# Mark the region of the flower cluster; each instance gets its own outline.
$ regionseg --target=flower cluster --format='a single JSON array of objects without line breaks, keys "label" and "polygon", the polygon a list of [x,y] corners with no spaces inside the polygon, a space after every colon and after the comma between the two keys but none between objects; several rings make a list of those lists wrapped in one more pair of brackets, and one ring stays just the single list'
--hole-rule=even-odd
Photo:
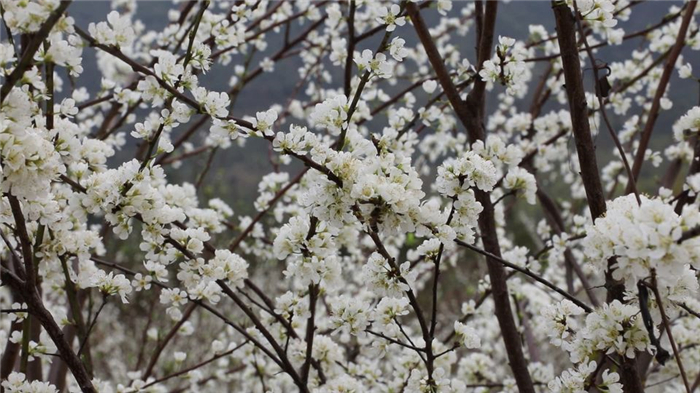
[{"label": "flower cluster", "polygon": [[367,49],[362,52],[360,56],[355,58],[354,60],[361,72],[369,72],[372,76],[376,76],[380,78],[390,78],[392,75],[392,64],[387,59],[386,55],[383,53],[378,53],[374,54],[371,50]]},{"label": "flower cluster", "polygon": [[574,10],[574,1],[576,2],[576,7],[584,20],[601,23],[603,27],[610,28],[616,26],[618,21],[614,17],[613,13],[615,10],[615,3],[609,0],[567,0],[567,4]]},{"label": "flower cluster", "polygon": [[446,196],[453,197],[458,195],[471,187],[475,187],[482,191],[491,191],[498,180],[496,168],[492,162],[483,158],[478,154],[473,151],[469,151],[458,158],[446,161],[438,169],[438,177],[436,183],[437,191]]},{"label": "flower cluster", "polygon": [[504,187],[520,195],[524,196],[529,204],[536,204],[536,195],[537,187],[535,177],[524,169],[517,167],[510,170],[506,176],[504,182]]},{"label": "flower cluster", "polygon": [[389,261],[378,253],[373,253],[363,267],[363,276],[370,289],[374,291],[380,296],[397,297],[401,297],[403,293],[409,290],[416,279],[417,272],[410,269],[410,262],[405,262],[398,266],[392,266]]},{"label": "flower cluster", "polygon": [[130,17],[120,15],[117,11],[112,11],[107,16],[107,22],[100,22],[97,24],[91,23],[88,28],[89,33],[100,43],[106,45],[110,45],[118,47],[129,47],[135,41],[135,34]]},{"label": "flower cluster", "polygon": [[602,383],[599,384],[594,381],[597,364],[594,360],[593,361],[582,364],[577,368],[565,370],[560,376],[549,382],[547,386],[552,393],[586,392],[593,384],[601,391],[609,393],[622,393],[622,384],[619,382],[620,378],[617,373],[605,370],[602,375]]},{"label": "flower cluster", "polygon": [[[700,213],[695,209],[684,209],[680,215],[675,212],[673,206],[657,198],[652,199],[642,195],[640,206],[633,195],[627,195],[616,199],[608,203],[608,210],[606,216],[597,219],[594,224],[587,227],[584,246],[587,257],[597,268],[606,269],[608,258],[615,257],[616,261],[612,273],[615,279],[624,281],[629,290],[635,290],[638,281],[657,276],[661,288],[674,288],[676,284],[694,276],[690,266],[696,269],[700,266],[700,246],[699,239],[692,239],[678,243],[684,232],[700,224]],[[697,289],[697,284],[690,291],[687,295],[694,293]]]},{"label": "flower cluster", "polygon": [[27,1],[3,1],[2,4],[4,10],[3,15],[3,21],[12,33],[23,33],[27,34],[37,32],[52,13],[60,4],[59,0],[29,0]]},{"label": "flower cluster", "polygon": [[[310,115],[309,121],[313,126],[326,129],[333,135],[339,135],[342,129],[346,129],[348,126],[348,115],[349,105],[347,97],[343,95],[339,95],[327,99],[323,102],[316,105]],[[296,151],[296,149],[291,150]]]},{"label": "flower cluster", "polygon": [[479,337],[475,329],[464,324],[458,321],[455,321],[454,328],[459,342],[467,348],[472,349],[478,348],[482,345]]},{"label": "flower cluster", "polygon": [[26,380],[26,376],[22,373],[13,371],[8,376],[6,380],[2,381],[2,388],[9,393],[56,393],[59,391],[55,386],[48,383],[35,380],[30,382]]},{"label": "flower cluster", "polygon": [[496,46],[496,51],[494,59],[485,61],[482,68],[479,72],[479,76],[485,81],[493,83],[498,82],[507,88],[508,94],[513,95],[522,96],[525,90],[525,86],[530,77],[529,71],[523,60],[525,59],[528,53],[518,42],[517,46],[515,39],[503,36],[499,36],[499,45]]}]

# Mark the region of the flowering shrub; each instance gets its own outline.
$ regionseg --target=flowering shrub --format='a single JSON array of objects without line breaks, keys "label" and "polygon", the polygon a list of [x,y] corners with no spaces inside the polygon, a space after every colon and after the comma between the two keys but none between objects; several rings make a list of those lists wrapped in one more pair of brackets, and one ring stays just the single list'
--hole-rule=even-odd
[{"label": "flowering shrub", "polygon": [[[158,32],[140,22],[135,0],[114,1],[105,21],[82,26],[71,16],[74,3],[55,0],[0,0],[4,35],[0,47],[0,163],[1,167],[0,236],[2,390],[9,392],[164,392],[168,391],[333,392],[589,392],[692,392],[700,383],[700,303],[698,299],[700,243],[700,106],[688,106],[674,123],[672,142],[649,144],[659,112],[686,105],[667,94],[672,77],[698,81],[684,54],[700,49],[695,1],[674,5],[642,31],[626,30],[640,2],[601,0],[553,1],[551,15],[521,38],[498,35],[498,10],[522,5],[487,2],[349,0],[341,2],[201,1],[179,2],[167,14],[168,25]],[[256,154],[255,143],[265,144],[271,169],[260,176],[255,201],[233,201],[223,187],[204,188],[216,154]],[[264,96],[265,107],[253,114],[242,114],[237,103],[257,93],[250,83],[287,67],[290,58],[297,59],[299,79],[289,97]],[[635,41],[630,58],[605,64],[598,49]],[[615,146],[600,169],[592,134],[599,129]],[[85,83],[88,54],[94,53],[102,80],[97,90]],[[465,37],[476,38],[476,54],[461,51]],[[665,170],[659,176],[646,161]],[[228,85],[217,76],[228,70]],[[191,165],[200,155],[206,164]]]}]

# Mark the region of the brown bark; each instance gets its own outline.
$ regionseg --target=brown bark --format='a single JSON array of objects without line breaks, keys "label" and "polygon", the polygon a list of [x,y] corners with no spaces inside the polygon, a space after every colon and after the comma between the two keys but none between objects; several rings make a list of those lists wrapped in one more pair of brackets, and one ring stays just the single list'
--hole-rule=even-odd
[{"label": "brown bark", "polygon": [[56,346],[59,354],[65,362],[75,378],[80,388],[84,392],[89,393],[96,392],[89,376],[83,364],[72,348],[61,329],[56,323],[49,311],[45,308],[37,292],[29,287],[23,294],[25,301],[28,305],[31,314],[34,315],[41,325],[46,331]]},{"label": "brown bark", "polygon": [[[574,137],[581,171],[581,175],[587,197],[589,208],[593,219],[600,217],[606,212],[606,203],[596,161],[596,152],[591,135],[583,81],[579,58],[576,38],[575,19],[567,5],[559,3],[553,3],[553,9],[556,19],[557,37],[561,51],[561,55]],[[621,361],[621,380],[623,384],[625,393],[644,393],[644,387],[633,359],[625,357]],[[606,275],[607,301],[623,300],[624,285],[615,281],[611,275],[614,259],[609,259]]]},{"label": "brown bark", "polygon": [[[0,364],[0,380],[6,380],[9,375],[12,371],[16,362],[19,352],[20,348],[19,344],[13,343],[8,339],[5,346],[2,356]],[[14,331],[21,331],[22,327],[22,322],[15,321],[12,324],[8,333],[8,337],[10,337]]]},{"label": "brown bark", "polygon": [[[66,378],[68,371],[68,365],[61,359],[56,359],[51,365],[48,376],[48,380],[56,387],[59,392],[64,392],[66,388]],[[76,336],[76,329],[73,325],[68,325],[63,328],[63,332],[67,342],[72,344]]]}]

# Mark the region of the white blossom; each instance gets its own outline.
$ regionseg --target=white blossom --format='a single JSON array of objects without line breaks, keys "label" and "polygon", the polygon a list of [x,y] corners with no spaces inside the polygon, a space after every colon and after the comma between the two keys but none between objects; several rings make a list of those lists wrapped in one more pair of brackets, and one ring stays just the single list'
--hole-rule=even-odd
[{"label": "white blossom", "polygon": [[389,7],[381,7],[379,10],[379,16],[376,21],[387,25],[386,31],[390,32],[395,30],[397,26],[403,26],[405,23],[405,17],[399,17],[401,9],[398,4],[393,4]]}]

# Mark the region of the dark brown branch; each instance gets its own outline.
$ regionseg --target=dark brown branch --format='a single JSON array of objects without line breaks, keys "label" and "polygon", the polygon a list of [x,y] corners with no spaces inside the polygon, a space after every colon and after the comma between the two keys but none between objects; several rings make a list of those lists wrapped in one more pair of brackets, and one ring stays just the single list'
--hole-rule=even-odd
[{"label": "dark brown branch", "polygon": [[349,5],[348,30],[347,37],[348,35],[348,43],[347,56],[345,65],[344,84],[344,91],[347,98],[350,95],[354,56],[355,44],[355,22],[354,20],[356,8],[356,3],[354,0],[350,0]]},{"label": "dark brown branch", "polygon": [[306,357],[301,369],[301,378],[304,384],[308,383],[309,372],[312,361],[313,348],[315,329],[316,303],[317,303],[319,292],[319,287],[316,283],[309,285],[309,306],[310,314],[307,320],[306,333],[305,339],[306,343],[306,350],[305,357]]},{"label": "dark brown branch", "polygon": [[[573,131],[581,170],[581,176],[584,186],[591,215],[594,220],[604,214],[606,210],[606,204],[596,160],[596,153],[591,134],[585,95],[576,39],[575,19],[566,3],[553,2],[552,6],[556,21],[558,35],[557,36],[560,48]],[[624,357],[620,373],[624,388],[626,393],[644,393],[644,388],[634,360]],[[611,274],[615,261],[612,257],[608,262],[608,268],[606,274],[606,286],[608,290],[607,302],[617,299],[622,301],[624,297],[624,285],[614,280]]]},{"label": "dark brown branch", "polygon": [[32,246],[25,220],[19,201],[13,194],[6,194],[9,201],[16,227],[15,234],[19,239],[24,265],[26,280],[26,288],[33,290],[36,288],[36,279],[37,277]]},{"label": "dark brown branch", "polygon": [[32,313],[40,322],[42,326],[49,335],[56,346],[59,354],[68,366],[82,391],[86,393],[90,393],[95,392],[91,379],[83,364],[72,348],[61,329],[56,323],[49,311],[45,308],[39,295],[35,288],[28,288],[24,295],[24,299]]},{"label": "dark brown branch", "polygon": [[309,391],[307,386],[296,371],[288,359],[284,350],[279,345],[272,335],[249,306],[244,303],[231,289],[227,284],[220,280],[217,280],[217,283],[224,293],[230,297],[236,304],[248,317],[253,323],[255,327],[266,339],[272,347],[275,352],[279,356],[280,366],[292,379],[301,392],[308,393]]},{"label": "dark brown branch", "polygon": [[606,206],[596,159],[596,153],[591,134],[584,88],[577,47],[574,17],[566,4],[555,4],[553,8],[557,23],[558,38],[561,54],[572,125],[581,170],[581,174],[591,214],[594,219],[604,214]]},{"label": "dark brown branch", "polygon": [[684,232],[683,233],[677,242],[679,244],[690,239],[700,236],[700,226],[697,226],[693,228]]},{"label": "dark brown branch", "polygon": [[[408,3],[407,10],[422,45],[445,93],[460,121],[466,129],[471,143],[486,139],[483,124],[485,82],[477,77],[465,103],[461,97],[451,78],[442,58],[415,3]],[[487,258],[488,268],[492,286],[495,309],[511,368],[520,392],[525,393],[535,393],[534,386],[528,370],[527,361],[524,356],[519,332],[513,318],[506,280],[505,268],[494,258]],[[484,207],[478,221],[485,249],[491,254],[500,257],[500,248],[497,236],[493,206],[487,193],[477,190],[476,198]],[[483,22],[477,49],[478,69],[490,57],[493,40],[498,2],[491,1],[486,3]]]}]

